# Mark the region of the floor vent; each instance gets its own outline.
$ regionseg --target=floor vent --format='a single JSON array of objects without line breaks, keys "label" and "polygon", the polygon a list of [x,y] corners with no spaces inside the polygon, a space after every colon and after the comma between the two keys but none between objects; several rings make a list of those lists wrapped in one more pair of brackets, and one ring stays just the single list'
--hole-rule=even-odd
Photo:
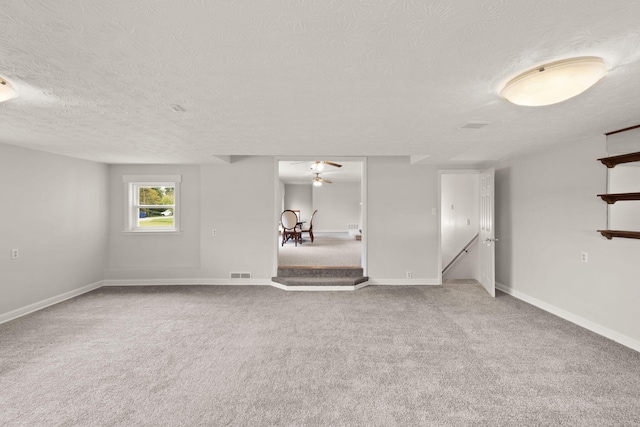
[{"label": "floor vent", "polygon": [[348,230],[359,230],[359,224],[355,223],[349,223],[351,224],[347,224]]},{"label": "floor vent", "polygon": [[230,274],[230,278],[233,279],[251,279],[251,273],[249,272],[231,272]]}]

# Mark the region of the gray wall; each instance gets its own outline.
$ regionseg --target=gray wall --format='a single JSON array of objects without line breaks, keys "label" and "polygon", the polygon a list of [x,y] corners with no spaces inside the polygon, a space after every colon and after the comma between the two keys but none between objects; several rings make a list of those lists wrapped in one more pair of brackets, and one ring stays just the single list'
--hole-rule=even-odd
[{"label": "gray wall", "polygon": [[[5,183],[0,211],[0,315],[66,293],[102,280],[107,256],[107,217],[109,213],[108,200],[107,165],[0,144],[0,180]],[[11,249],[19,249],[20,258],[12,260],[10,256]]]},{"label": "gray wall", "polygon": [[[212,165],[202,166],[201,187],[202,225],[201,258],[202,277],[228,279],[230,272],[251,272],[254,278],[268,281],[274,272],[276,263],[277,223],[281,211],[276,199],[276,166],[272,157],[244,157],[226,165]],[[213,237],[209,231],[215,227],[218,231],[217,236]]]},{"label": "gray wall", "polygon": [[347,231],[347,226],[351,223],[360,224],[361,214],[361,186],[360,182],[335,182],[332,184],[325,184],[320,187],[313,187],[313,208],[319,210],[314,219],[314,230],[321,231],[325,231],[342,232]]},{"label": "gray wall", "polygon": [[[228,279],[230,272],[251,272],[254,279],[268,281],[275,269],[277,244],[277,219],[280,212],[280,198],[276,199],[279,187],[273,157],[255,157],[236,158],[231,164],[195,166],[165,166],[131,165],[111,167],[110,259],[105,279],[169,279],[174,278],[218,280]],[[414,279],[436,283],[438,278],[438,229],[437,216],[431,215],[431,209],[437,206],[437,169],[433,166],[411,166],[406,157],[381,157],[371,159],[368,173],[370,213],[367,237],[370,241],[369,262],[369,275],[375,279],[401,280],[406,278],[406,271],[412,271]],[[134,174],[182,174],[182,235],[131,236],[122,234],[124,189],[121,175]],[[358,222],[360,185],[355,183],[340,193],[355,207],[352,216],[339,221],[343,230],[349,221]],[[215,227],[218,236],[213,237],[211,232]],[[323,216],[318,212],[318,225]]]},{"label": "gray wall", "polygon": [[360,224],[361,220],[361,182],[336,182],[316,187],[310,184],[285,184],[284,209],[299,209],[303,220],[308,221],[316,208],[318,212],[314,219],[313,226],[315,231],[338,232],[347,231],[347,225],[351,223]]},{"label": "gray wall", "polygon": [[[595,159],[606,156],[604,136],[571,143],[558,144],[546,150],[528,154],[501,163],[496,169],[496,235],[500,240],[496,247],[496,281],[512,290],[600,326],[634,340],[640,340],[640,324],[637,313],[640,300],[640,280],[637,266],[640,254],[640,241],[632,239],[606,239],[595,231],[606,227],[606,204],[595,195],[606,192],[606,168]],[[581,252],[588,252],[588,263],[581,262]]]},{"label": "gray wall", "polygon": [[[200,191],[200,166],[186,165],[111,165],[109,169],[109,197],[110,201],[109,222],[109,250],[108,267],[105,273],[105,279],[128,279],[178,277],[192,277],[199,274],[200,262],[200,240],[201,236],[200,211],[201,196]],[[181,234],[143,233],[124,233],[125,188],[121,177],[128,175],[181,175],[180,196]]]},{"label": "gray wall", "polygon": [[411,165],[407,157],[373,157],[368,159],[368,201],[367,238],[369,276],[375,279],[406,279],[406,271],[410,271],[417,284],[422,279],[437,284],[439,266],[438,261],[439,247],[438,236],[439,230],[438,215],[431,215],[431,210],[438,207],[438,168],[430,165]]},{"label": "gray wall", "polygon": [[303,220],[308,221],[313,212],[312,188],[312,184],[285,184],[284,203],[284,209],[295,210],[300,210],[300,216]]}]

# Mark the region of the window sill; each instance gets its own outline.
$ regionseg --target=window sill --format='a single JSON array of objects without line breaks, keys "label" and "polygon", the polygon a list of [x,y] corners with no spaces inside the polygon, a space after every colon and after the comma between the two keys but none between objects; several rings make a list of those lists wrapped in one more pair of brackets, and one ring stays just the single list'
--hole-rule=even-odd
[{"label": "window sill", "polygon": [[183,233],[180,231],[162,231],[158,230],[132,231],[127,230],[120,233],[123,235],[150,235],[148,234],[157,235],[178,235]]}]

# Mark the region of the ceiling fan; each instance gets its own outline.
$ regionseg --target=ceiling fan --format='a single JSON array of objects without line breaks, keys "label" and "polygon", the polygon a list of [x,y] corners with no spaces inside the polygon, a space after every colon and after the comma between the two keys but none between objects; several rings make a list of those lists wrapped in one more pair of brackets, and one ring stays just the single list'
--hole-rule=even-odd
[{"label": "ceiling fan", "polygon": [[316,161],[312,163],[311,168],[313,170],[319,171],[323,170],[325,165],[327,165],[339,168],[343,166],[342,165],[334,162],[326,161]]},{"label": "ceiling fan", "polygon": [[320,186],[324,183],[331,184],[332,182],[333,181],[323,179],[319,177],[319,173],[314,174],[316,175],[312,180],[313,186],[317,186],[316,187]]}]

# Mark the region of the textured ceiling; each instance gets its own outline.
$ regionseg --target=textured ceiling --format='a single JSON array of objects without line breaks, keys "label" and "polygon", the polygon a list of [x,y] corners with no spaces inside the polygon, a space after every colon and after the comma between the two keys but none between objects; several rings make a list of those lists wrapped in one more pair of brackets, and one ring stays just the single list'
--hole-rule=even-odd
[{"label": "textured ceiling", "polygon": [[[0,142],[109,163],[206,163],[227,155],[348,156],[402,155],[429,156],[427,163],[475,162],[495,160],[550,143],[596,135],[640,122],[640,1],[557,0],[515,1],[500,0],[384,1],[365,0],[165,1],[3,0],[0,10],[0,73],[14,85],[21,96],[0,105]],[[603,56],[610,74],[589,91],[561,104],[538,108],[513,106],[498,96],[500,85],[516,74],[544,62],[581,55]],[[460,130],[469,121],[490,123],[480,130]]]}]

